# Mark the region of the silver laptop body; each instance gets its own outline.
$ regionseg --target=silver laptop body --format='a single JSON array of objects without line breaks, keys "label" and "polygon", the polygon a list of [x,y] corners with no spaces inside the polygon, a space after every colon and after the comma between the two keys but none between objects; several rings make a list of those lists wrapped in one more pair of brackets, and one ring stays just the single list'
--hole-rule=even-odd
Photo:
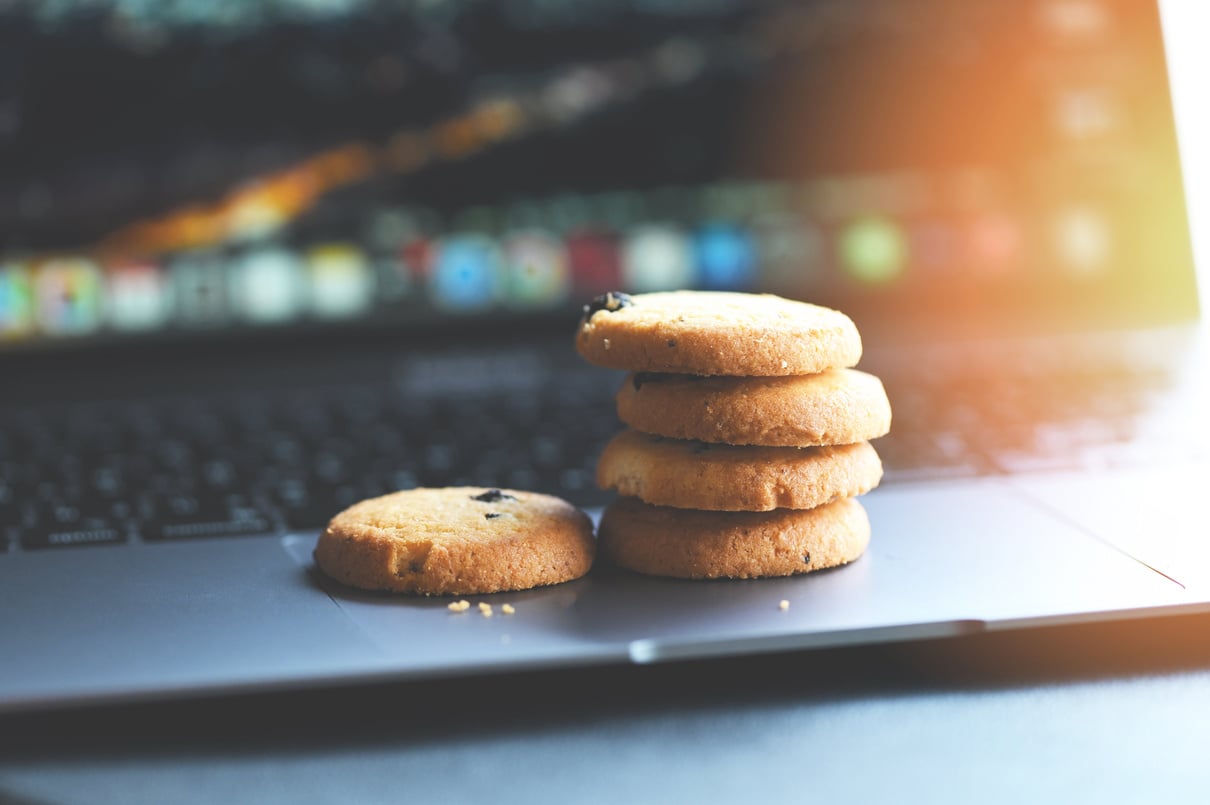
[{"label": "silver laptop body", "polygon": [[[409,67],[466,93],[464,106],[433,104],[426,119],[359,120],[374,161],[339,130],[291,140],[245,165],[214,144],[213,164],[288,189],[291,176],[327,177],[333,185],[266,233],[204,244],[172,241],[180,200],[130,201],[96,226],[61,211],[82,192],[68,166],[40,186],[26,173],[14,184],[44,216],[9,219],[30,242],[4,242],[0,358],[0,711],[313,686],[773,652],[1203,611],[1210,608],[1210,530],[1202,502],[1209,473],[1206,341],[1197,324],[1196,295],[1157,10],[1153,3],[1053,3],[1026,14],[1019,3],[988,3],[957,20],[926,13],[906,28],[897,3],[775,5],[756,13],[724,5],[635,34],[607,13],[549,29],[594,31],[611,46],[579,59],[545,42],[541,63],[485,62],[483,77],[444,72],[406,19],[382,22],[411,48]],[[604,566],[572,584],[475,598],[516,607],[508,618],[450,613],[446,601],[353,591],[321,576],[310,559],[321,519],[347,495],[447,481],[543,489],[570,496],[597,517],[607,497],[592,487],[593,446],[616,428],[608,400],[619,377],[580,365],[571,347],[577,307],[607,280],[629,290],[687,285],[768,290],[832,304],[851,313],[867,338],[862,367],[885,378],[896,416],[892,435],[876,444],[887,463],[885,484],[863,499],[874,530],[868,553],[847,567],[786,579],[695,582],[650,578]],[[548,255],[552,241],[565,248],[570,287],[538,279],[483,289],[484,254]],[[111,414],[121,434],[153,422],[123,455],[155,466],[108,498],[109,466],[98,455]],[[250,492],[243,479],[265,471],[235,446],[207,455],[211,434],[264,433],[275,476]],[[177,164],[208,164],[149,118],[136,120]],[[381,449],[354,455],[324,429],[334,416]],[[152,239],[151,270],[77,245],[133,248]],[[107,508],[96,518],[58,497],[72,477]],[[992,30],[1031,36],[1029,64],[996,70],[1020,55]],[[173,486],[174,460],[189,477],[223,490],[216,498]],[[409,92],[412,85],[380,62],[374,92]],[[623,152],[579,171],[586,148],[616,141]],[[33,165],[50,158],[24,138],[0,145]],[[280,47],[269,22],[250,20],[240,35]],[[667,252],[648,264],[625,250],[642,236]],[[97,147],[81,165],[125,164],[126,151]],[[728,139],[686,139],[709,121],[730,121]],[[239,111],[262,97],[220,76]],[[249,299],[286,288],[295,300],[282,308]],[[518,456],[508,414],[533,428]],[[53,19],[30,44],[29,61],[56,36]],[[231,180],[200,197],[243,201]],[[89,320],[90,281],[111,290]],[[622,233],[614,244],[582,234],[590,224]],[[173,45],[176,20],[145,20]],[[227,220],[219,202],[201,206],[203,223]],[[298,438],[257,400],[279,403]],[[505,190],[480,195],[475,170]],[[27,134],[45,131],[55,121],[30,115]],[[86,257],[56,258],[55,237]],[[114,61],[136,44],[116,42],[106,52]],[[475,44],[454,40],[453,65]],[[22,287],[36,309],[19,319]],[[541,179],[513,166],[547,165]],[[42,89],[37,73],[17,93]],[[559,440],[583,430],[579,448]],[[121,94],[102,81],[89,92]]]}]

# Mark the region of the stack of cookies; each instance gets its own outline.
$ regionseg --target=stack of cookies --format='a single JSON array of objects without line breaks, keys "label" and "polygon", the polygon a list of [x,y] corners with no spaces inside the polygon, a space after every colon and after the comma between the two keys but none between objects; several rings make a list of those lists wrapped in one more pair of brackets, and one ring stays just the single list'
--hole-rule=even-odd
[{"label": "stack of cookies", "polygon": [[880,459],[868,440],[887,434],[892,414],[883,386],[877,377],[852,369],[861,356],[861,339],[851,319],[835,310],[767,295],[681,291],[638,295],[606,294],[587,306],[575,340],[580,355],[594,365],[629,371],[617,395],[618,416],[628,427],[607,445],[598,463],[598,485],[621,494],[604,512],[598,534],[600,552],[618,565],[649,575],[689,578],[748,578],[792,575],[848,563],[863,554],[870,537],[869,519],[855,497],[877,486],[883,474]]}]

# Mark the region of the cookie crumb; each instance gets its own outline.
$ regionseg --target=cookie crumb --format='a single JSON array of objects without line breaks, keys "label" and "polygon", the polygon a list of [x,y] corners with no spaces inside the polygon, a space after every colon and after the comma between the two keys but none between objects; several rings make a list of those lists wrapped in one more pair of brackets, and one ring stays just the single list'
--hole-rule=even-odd
[{"label": "cookie crumb", "polygon": [[788,600],[784,599],[779,602],[778,606],[781,611],[785,611],[789,609],[790,603]]},{"label": "cookie crumb", "polygon": [[478,608],[481,614],[485,617],[492,617],[494,613],[491,605],[487,603],[481,602],[478,604]]},{"label": "cookie crumb", "polygon": [[511,604],[503,604],[501,609],[502,613],[506,615],[510,615],[515,614],[515,608]]},{"label": "cookie crumb", "polygon": [[470,602],[466,600],[460,600],[455,602],[451,602],[447,607],[450,612],[460,613],[465,611],[470,608]]}]

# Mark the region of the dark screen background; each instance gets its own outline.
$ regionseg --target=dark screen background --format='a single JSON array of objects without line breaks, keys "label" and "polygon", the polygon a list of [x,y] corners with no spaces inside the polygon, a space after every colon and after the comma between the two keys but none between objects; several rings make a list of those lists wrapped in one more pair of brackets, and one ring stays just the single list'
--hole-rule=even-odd
[{"label": "dark screen background", "polygon": [[[0,27],[0,347],[287,327],[420,326],[445,320],[562,314],[600,290],[705,287],[771,291],[842,307],[860,321],[949,330],[1130,315],[1151,320],[1192,313],[1192,272],[1158,19],[1152,3],[1120,0],[769,2],[551,2],[337,3],[177,3],[167,7],[112,0],[96,3],[9,3]],[[284,288],[294,301],[258,309],[257,295]],[[313,301],[331,287],[351,294],[344,308]],[[217,277],[200,303],[198,271]]]}]

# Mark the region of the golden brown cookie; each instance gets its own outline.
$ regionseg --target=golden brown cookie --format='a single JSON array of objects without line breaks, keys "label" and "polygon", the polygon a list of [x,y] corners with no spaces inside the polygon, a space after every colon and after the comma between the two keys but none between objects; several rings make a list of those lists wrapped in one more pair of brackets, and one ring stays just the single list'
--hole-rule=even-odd
[{"label": "golden brown cookie", "polygon": [[338,514],[320,536],[313,556],[322,571],[344,584],[365,589],[424,594],[473,594],[525,589],[568,581],[587,574],[594,558],[595,546],[590,518],[567,502],[552,496],[509,490],[460,487],[413,489],[363,501]]},{"label": "golden brown cookie", "polygon": [[869,519],[859,502],[846,498],[814,509],[761,512],[709,512],[652,506],[632,498],[619,498],[605,509],[598,532],[601,554],[617,565],[649,575],[685,578],[750,578],[793,575],[845,564],[858,558],[867,547],[870,535]]},{"label": "golden brown cookie", "polygon": [[779,377],[706,377],[678,374],[631,373],[625,380],[616,395],[618,418],[638,431],[674,438],[740,445],[799,446],[849,444],[883,436],[890,430],[891,408],[881,381],[875,376],[852,369],[837,369],[811,375]]},{"label": "golden brown cookie", "polygon": [[576,335],[576,347],[583,358],[597,366],[634,371],[705,375],[776,376],[807,374],[855,365],[861,357],[861,340],[855,325],[846,315],[828,308],[769,295],[700,291],[677,291],[631,295],[616,293],[600,296],[587,306]]},{"label": "golden brown cookie", "polygon": [[863,494],[878,485],[882,476],[882,462],[868,441],[847,445],[796,448],[737,446],[668,439],[627,430],[616,435],[604,449],[597,466],[597,484],[604,489],[615,489],[622,495],[636,497],[648,503],[679,508],[724,511],[766,511],[779,508],[809,509],[839,498]]}]

